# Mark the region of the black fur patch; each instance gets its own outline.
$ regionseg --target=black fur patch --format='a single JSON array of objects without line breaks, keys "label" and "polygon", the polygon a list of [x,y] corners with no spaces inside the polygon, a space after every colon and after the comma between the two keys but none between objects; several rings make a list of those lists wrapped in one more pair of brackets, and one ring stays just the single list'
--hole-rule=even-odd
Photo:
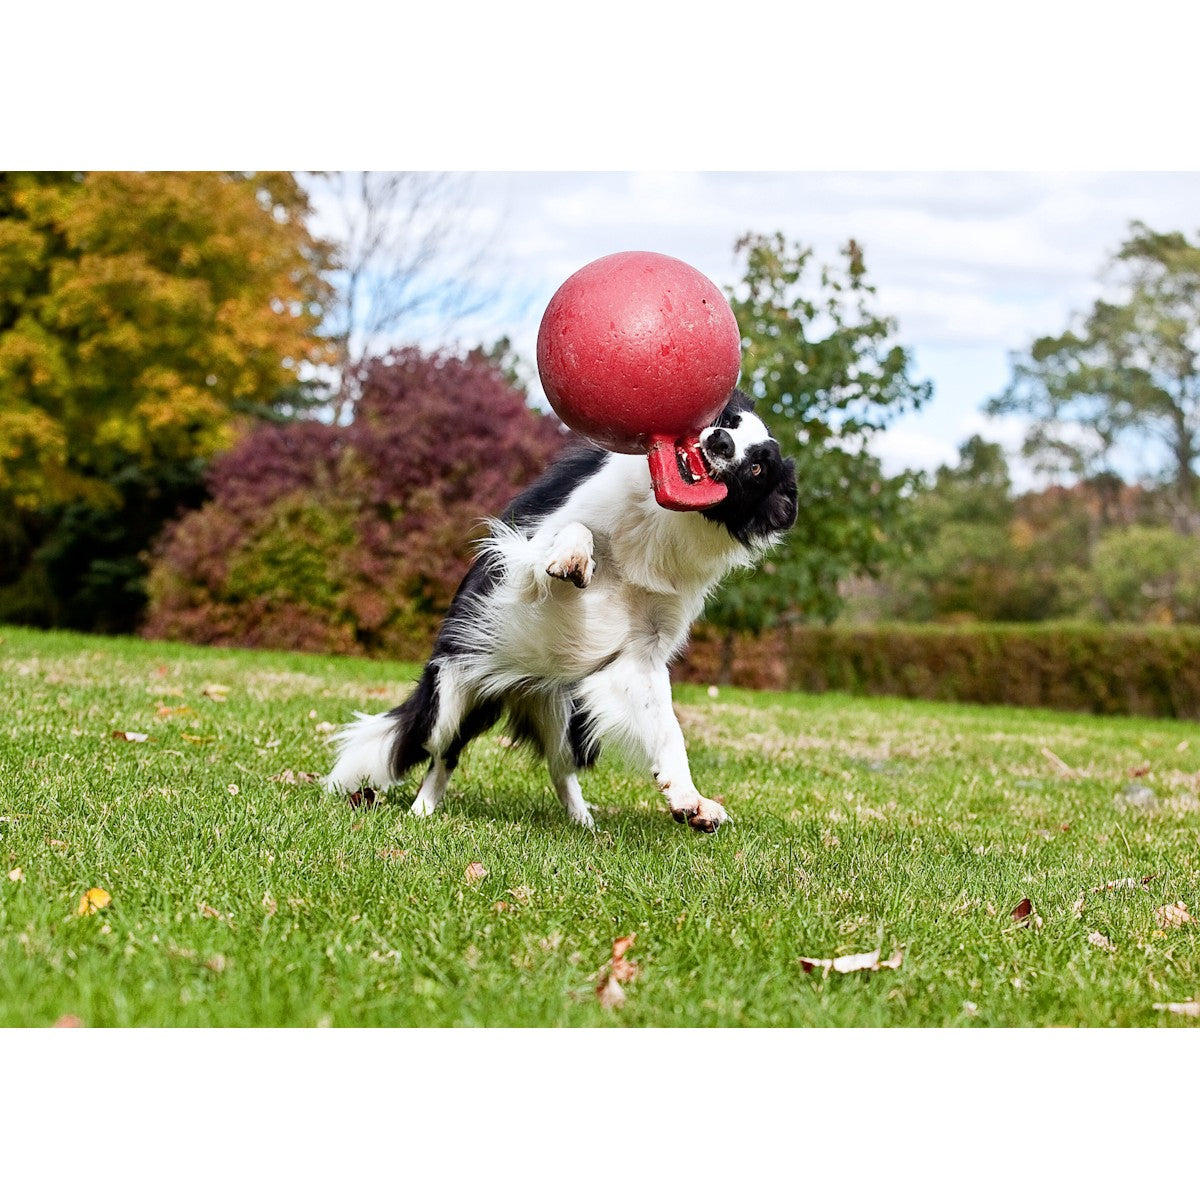
[{"label": "black fur patch", "polygon": [[609,456],[608,451],[585,444],[576,446],[568,450],[536,481],[509,504],[502,515],[504,522],[519,528],[535,524],[547,515],[561,507],[577,486],[599,471]]},{"label": "black fur patch", "polygon": [[436,721],[438,706],[436,679],[437,666],[430,662],[425,668],[414,692],[400,705],[390,711],[387,715],[394,718],[396,726],[391,757],[393,773],[397,778],[431,757],[425,747]]},{"label": "black fur patch", "polygon": [[577,701],[573,701],[567,734],[576,769],[589,769],[595,765],[600,753],[600,743],[591,733],[591,722],[589,716],[582,708]]},{"label": "black fur patch", "polygon": [[463,750],[468,743],[496,723],[502,713],[502,704],[497,700],[488,700],[473,709],[464,717],[445,755],[446,764],[452,770],[456,765]]}]

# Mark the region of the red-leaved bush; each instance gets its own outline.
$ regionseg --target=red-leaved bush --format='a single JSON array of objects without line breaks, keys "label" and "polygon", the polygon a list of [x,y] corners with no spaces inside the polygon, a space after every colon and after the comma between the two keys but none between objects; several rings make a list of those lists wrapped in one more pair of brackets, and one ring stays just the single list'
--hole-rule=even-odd
[{"label": "red-leaved bush", "polygon": [[212,500],[171,526],[156,549],[148,584],[150,600],[144,635],[200,643],[421,657],[472,555],[471,539],[481,534],[480,517],[498,513],[513,496],[536,477],[563,446],[566,438],[556,418],[535,413],[486,356],[430,355],[411,347],[370,361],[358,372],[359,398],[351,425],[334,427],[310,420],[258,427],[212,465],[208,476]]}]

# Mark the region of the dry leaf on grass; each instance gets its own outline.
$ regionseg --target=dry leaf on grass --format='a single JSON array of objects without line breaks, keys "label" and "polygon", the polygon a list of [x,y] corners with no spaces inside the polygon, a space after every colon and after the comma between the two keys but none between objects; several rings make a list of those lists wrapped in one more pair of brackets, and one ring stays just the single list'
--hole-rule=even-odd
[{"label": "dry leaf on grass", "polygon": [[1154,915],[1157,923],[1162,929],[1172,928],[1195,922],[1195,918],[1191,915],[1185,902],[1181,900],[1173,904],[1169,904],[1156,909]]},{"label": "dry leaf on grass", "polygon": [[622,984],[636,979],[640,972],[638,964],[629,961],[625,957],[635,940],[636,935],[627,935],[614,940],[609,962],[604,965],[598,974],[596,994],[603,1007],[615,1007],[623,1004],[626,998]]},{"label": "dry leaf on grass", "polygon": [[347,802],[351,808],[373,808],[379,801],[379,796],[373,788],[365,787],[346,795]]},{"label": "dry leaf on grass", "polygon": [[1024,897],[1013,910],[1010,915],[1013,922],[1017,925],[1039,929],[1043,926],[1043,920],[1036,912],[1031,900]]},{"label": "dry leaf on grass", "polygon": [[107,891],[101,888],[94,887],[88,889],[81,898],[77,910],[78,915],[90,915],[109,905],[111,901],[111,896]]},{"label": "dry leaf on grass", "polygon": [[221,919],[221,913],[215,908],[204,902],[198,903],[198,910],[203,917]]},{"label": "dry leaf on grass", "polygon": [[8,872],[7,878],[11,881],[17,883],[23,882],[25,878],[23,870],[19,867],[17,867]]},{"label": "dry leaf on grass", "polygon": [[1200,1001],[1192,1000],[1185,1002],[1157,1003],[1152,1006],[1155,1010],[1168,1012],[1174,1015],[1193,1017],[1200,1017]]},{"label": "dry leaf on grass", "polygon": [[110,736],[116,740],[135,743],[143,743],[149,740],[149,735],[138,732],[113,730]]},{"label": "dry leaf on grass", "polygon": [[1138,765],[1129,769],[1127,773],[1130,779],[1134,779],[1141,778],[1149,774],[1152,769],[1150,762],[1146,761]]},{"label": "dry leaf on grass", "polygon": [[53,1028],[80,1028],[84,1027],[83,1021],[76,1014],[67,1013],[59,1017],[54,1023]]},{"label": "dry leaf on grass", "polygon": [[290,769],[286,769],[268,777],[269,781],[291,784],[303,784],[317,782],[320,778],[316,773],[304,771],[296,772]]},{"label": "dry leaf on grass", "polygon": [[201,694],[207,698],[216,702],[222,703],[226,702],[227,696],[230,690],[228,686],[217,683],[207,683],[201,687]]},{"label": "dry leaf on grass", "polygon": [[1106,882],[1089,889],[1093,894],[1116,890],[1137,888],[1149,892],[1148,883],[1155,879],[1156,875],[1147,875],[1138,879],[1130,877]]},{"label": "dry leaf on grass", "polygon": [[1116,946],[1108,938],[1096,931],[1094,931],[1089,934],[1087,939],[1088,943],[1101,949],[1112,952],[1116,951]]},{"label": "dry leaf on grass", "polygon": [[220,954],[216,954],[202,964],[206,968],[215,973],[220,973],[224,971],[226,966],[226,960],[224,956]]},{"label": "dry leaf on grass", "polygon": [[896,950],[888,960],[880,960],[880,950],[866,953],[842,956],[831,959],[818,959],[803,957],[799,960],[802,967],[807,974],[819,969],[827,975],[830,971],[841,974],[863,971],[873,972],[882,969],[898,969],[903,963],[903,950]]},{"label": "dry leaf on grass", "polygon": [[215,737],[211,735],[195,735],[184,732],[180,732],[180,736],[186,741],[195,744],[205,744],[214,741]]},{"label": "dry leaf on grass", "polygon": [[228,785],[228,791],[231,796],[236,796],[240,794],[240,789],[238,785],[232,783]]},{"label": "dry leaf on grass", "polygon": [[278,907],[277,902],[269,893],[265,893],[262,900],[263,906],[266,910],[268,915],[275,915]]},{"label": "dry leaf on grass", "polygon": [[473,883],[485,878],[488,872],[481,862],[472,862],[467,865],[464,873],[466,880]]}]

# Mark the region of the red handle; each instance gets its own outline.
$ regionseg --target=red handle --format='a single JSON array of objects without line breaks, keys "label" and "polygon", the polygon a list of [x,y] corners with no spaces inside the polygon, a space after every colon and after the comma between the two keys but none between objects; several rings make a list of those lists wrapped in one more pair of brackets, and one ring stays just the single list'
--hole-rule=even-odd
[{"label": "red handle", "polygon": [[[663,435],[652,435],[648,451],[650,472],[656,500],[662,507],[676,511],[691,511],[709,508],[727,497],[727,486],[710,477],[699,450],[698,438],[695,434],[680,440]],[[684,476],[685,467],[690,478]]]}]

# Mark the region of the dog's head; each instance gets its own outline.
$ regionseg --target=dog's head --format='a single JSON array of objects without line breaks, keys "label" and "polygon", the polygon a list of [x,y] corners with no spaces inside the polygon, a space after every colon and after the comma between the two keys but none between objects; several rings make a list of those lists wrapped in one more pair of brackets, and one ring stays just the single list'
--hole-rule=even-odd
[{"label": "dog's head", "polygon": [[703,430],[700,436],[700,449],[712,476],[727,485],[729,495],[718,504],[702,511],[705,518],[724,525],[735,539],[747,545],[761,545],[775,540],[795,523],[797,515],[797,491],[793,459],[783,459],[779,446],[762,421],[753,411],[753,400],[743,392],[734,389],[725,408],[714,425]]}]

